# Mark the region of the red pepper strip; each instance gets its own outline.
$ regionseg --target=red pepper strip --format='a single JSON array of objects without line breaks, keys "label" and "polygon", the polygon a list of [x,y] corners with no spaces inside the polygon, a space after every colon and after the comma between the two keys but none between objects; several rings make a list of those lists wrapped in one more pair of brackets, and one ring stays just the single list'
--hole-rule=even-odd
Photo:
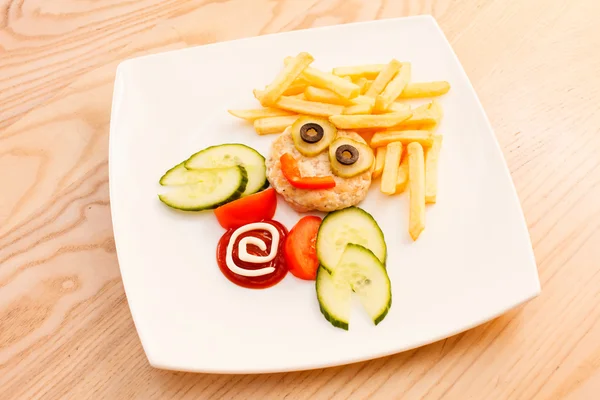
[{"label": "red pepper strip", "polygon": [[301,177],[297,161],[291,154],[285,153],[280,158],[282,173],[292,186],[302,189],[329,189],[335,187],[335,181],[332,176],[314,177]]}]

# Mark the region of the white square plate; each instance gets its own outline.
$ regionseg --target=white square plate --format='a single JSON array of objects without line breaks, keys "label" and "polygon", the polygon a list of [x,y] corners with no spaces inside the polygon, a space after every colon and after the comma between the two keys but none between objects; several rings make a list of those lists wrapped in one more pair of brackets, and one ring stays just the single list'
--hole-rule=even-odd
[{"label": "white square plate", "polygon": [[[540,286],[530,241],[516,192],[490,124],[467,77],[440,28],[432,17],[422,16],[289,32],[192,48],[127,60],[119,66],[115,83],[110,138],[110,185],[113,225],[122,277],[135,324],[150,363],[157,368],[217,373],[255,373],[300,370],[339,365],[388,355],[436,341],[482,323],[539,294]],[[453,89],[440,99],[446,114],[439,130],[445,136],[440,162],[438,203],[427,210],[427,228],[416,243],[407,234],[408,196],[382,196],[376,183],[360,206],[371,213],[383,229],[389,249],[387,269],[392,283],[393,305],[386,319],[376,327],[355,311],[348,332],[333,327],[320,315],[313,282],[300,281],[289,274],[281,283],[267,290],[247,290],[231,284],[221,273],[214,260],[217,241],[224,232],[211,212],[192,214],[173,211],[157,200],[158,180],[167,169],[206,146],[230,142],[246,143],[266,155],[274,136],[256,136],[251,125],[230,116],[226,109],[257,107],[251,89],[265,86],[280,69],[285,56],[307,51],[315,57],[314,66],[326,69],[341,65],[388,62],[392,57],[412,62],[414,81],[448,80]],[[281,200],[275,218],[290,228],[300,217]]]}]

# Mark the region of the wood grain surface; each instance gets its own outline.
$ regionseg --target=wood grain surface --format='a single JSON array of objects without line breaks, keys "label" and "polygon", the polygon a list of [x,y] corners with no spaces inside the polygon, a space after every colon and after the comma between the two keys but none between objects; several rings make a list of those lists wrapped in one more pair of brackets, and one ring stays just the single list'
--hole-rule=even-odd
[{"label": "wood grain surface", "polygon": [[[349,399],[598,399],[600,395],[600,115],[600,3],[596,0],[363,0],[221,0],[0,0],[0,281],[0,399]],[[280,31],[426,13],[433,14],[450,40],[485,107],[508,162],[528,222],[542,285],[542,294],[534,300],[482,326],[425,347],[385,358],[342,367],[294,373],[255,375],[207,375],[161,371],[149,367],[135,331],[119,275],[112,232],[108,197],[107,148],[113,78],[118,61],[136,55]]]}]

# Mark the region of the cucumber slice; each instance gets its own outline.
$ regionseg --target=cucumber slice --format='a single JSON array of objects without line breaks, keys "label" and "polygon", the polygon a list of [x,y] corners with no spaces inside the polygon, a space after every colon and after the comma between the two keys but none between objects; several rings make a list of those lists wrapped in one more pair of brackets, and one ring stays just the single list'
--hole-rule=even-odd
[{"label": "cucumber slice", "polygon": [[348,244],[333,274],[334,280],[342,280],[348,282],[353,292],[357,294],[364,309],[376,325],[384,319],[390,309],[392,301],[391,288],[391,284],[385,266],[372,251],[360,245],[352,244]]},{"label": "cucumber slice", "polygon": [[173,208],[188,211],[198,211],[212,209],[231,201],[238,199],[242,194],[246,188],[248,180],[248,176],[244,168],[240,166],[236,166],[228,168],[210,169],[196,171],[199,179],[196,183],[174,186],[169,192],[159,195],[159,199],[164,203]]},{"label": "cucumber slice", "polygon": [[248,182],[242,196],[246,196],[260,191],[266,185],[266,169],[265,160],[263,156],[255,150],[245,145],[235,143],[233,144],[226,144],[209,147],[193,155],[187,160],[184,163],[185,168],[192,170],[229,167],[237,165],[241,165],[246,169],[248,176]]},{"label": "cucumber slice", "polygon": [[169,170],[162,176],[159,182],[162,186],[169,186],[186,185],[198,182],[205,178],[204,172],[200,170],[189,170],[185,168],[184,163],[186,162],[182,162]]},{"label": "cucumber slice", "polygon": [[352,291],[350,285],[346,282],[336,282],[327,270],[320,266],[317,271],[316,282],[316,289],[320,310],[326,319],[334,326],[348,331],[350,314],[351,298]]},{"label": "cucumber slice", "polygon": [[371,251],[362,246],[354,244],[348,244],[342,254],[341,258],[334,271],[330,275],[324,268],[320,267],[317,274],[316,290],[321,312],[333,326],[348,330],[352,291],[358,295],[361,304],[375,325],[379,324],[386,316],[392,304],[391,285],[385,266]]},{"label": "cucumber slice", "polygon": [[357,244],[367,248],[374,253],[381,263],[385,265],[387,250],[383,232],[371,215],[362,209],[357,207],[351,207],[330,213],[324,218],[318,232],[316,246],[318,259],[321,265],[327,270],[331,272],[335,269],[348,243]]}]

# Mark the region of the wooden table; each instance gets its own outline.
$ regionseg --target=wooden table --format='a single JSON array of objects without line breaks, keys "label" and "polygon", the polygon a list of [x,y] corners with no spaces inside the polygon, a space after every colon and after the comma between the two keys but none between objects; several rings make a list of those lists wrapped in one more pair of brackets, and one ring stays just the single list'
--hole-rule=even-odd
[{"label": "wooden table", "polygon": [[[173,398],[282,399],[393,399],[596,399],[600,397],[600,66],[600,2],[593,0],[414,0],[410,1],[256,0],[202,1],[198,0],[52,0],[0,0],[0,299],[0,399],[164,399]],[[107,144],[113,78],[118,61],[136,55],[280,31],[424,13],[435,15],[462,62],[492,122],[516,184],[530,230],[542,284],[541,296],[489,323],[434,344],[394,356],[343,367],[295,373],[246,376],[206,375],[160,371],[149,367],[133,325],[120,278],[112,232],[108,197]]]}]

